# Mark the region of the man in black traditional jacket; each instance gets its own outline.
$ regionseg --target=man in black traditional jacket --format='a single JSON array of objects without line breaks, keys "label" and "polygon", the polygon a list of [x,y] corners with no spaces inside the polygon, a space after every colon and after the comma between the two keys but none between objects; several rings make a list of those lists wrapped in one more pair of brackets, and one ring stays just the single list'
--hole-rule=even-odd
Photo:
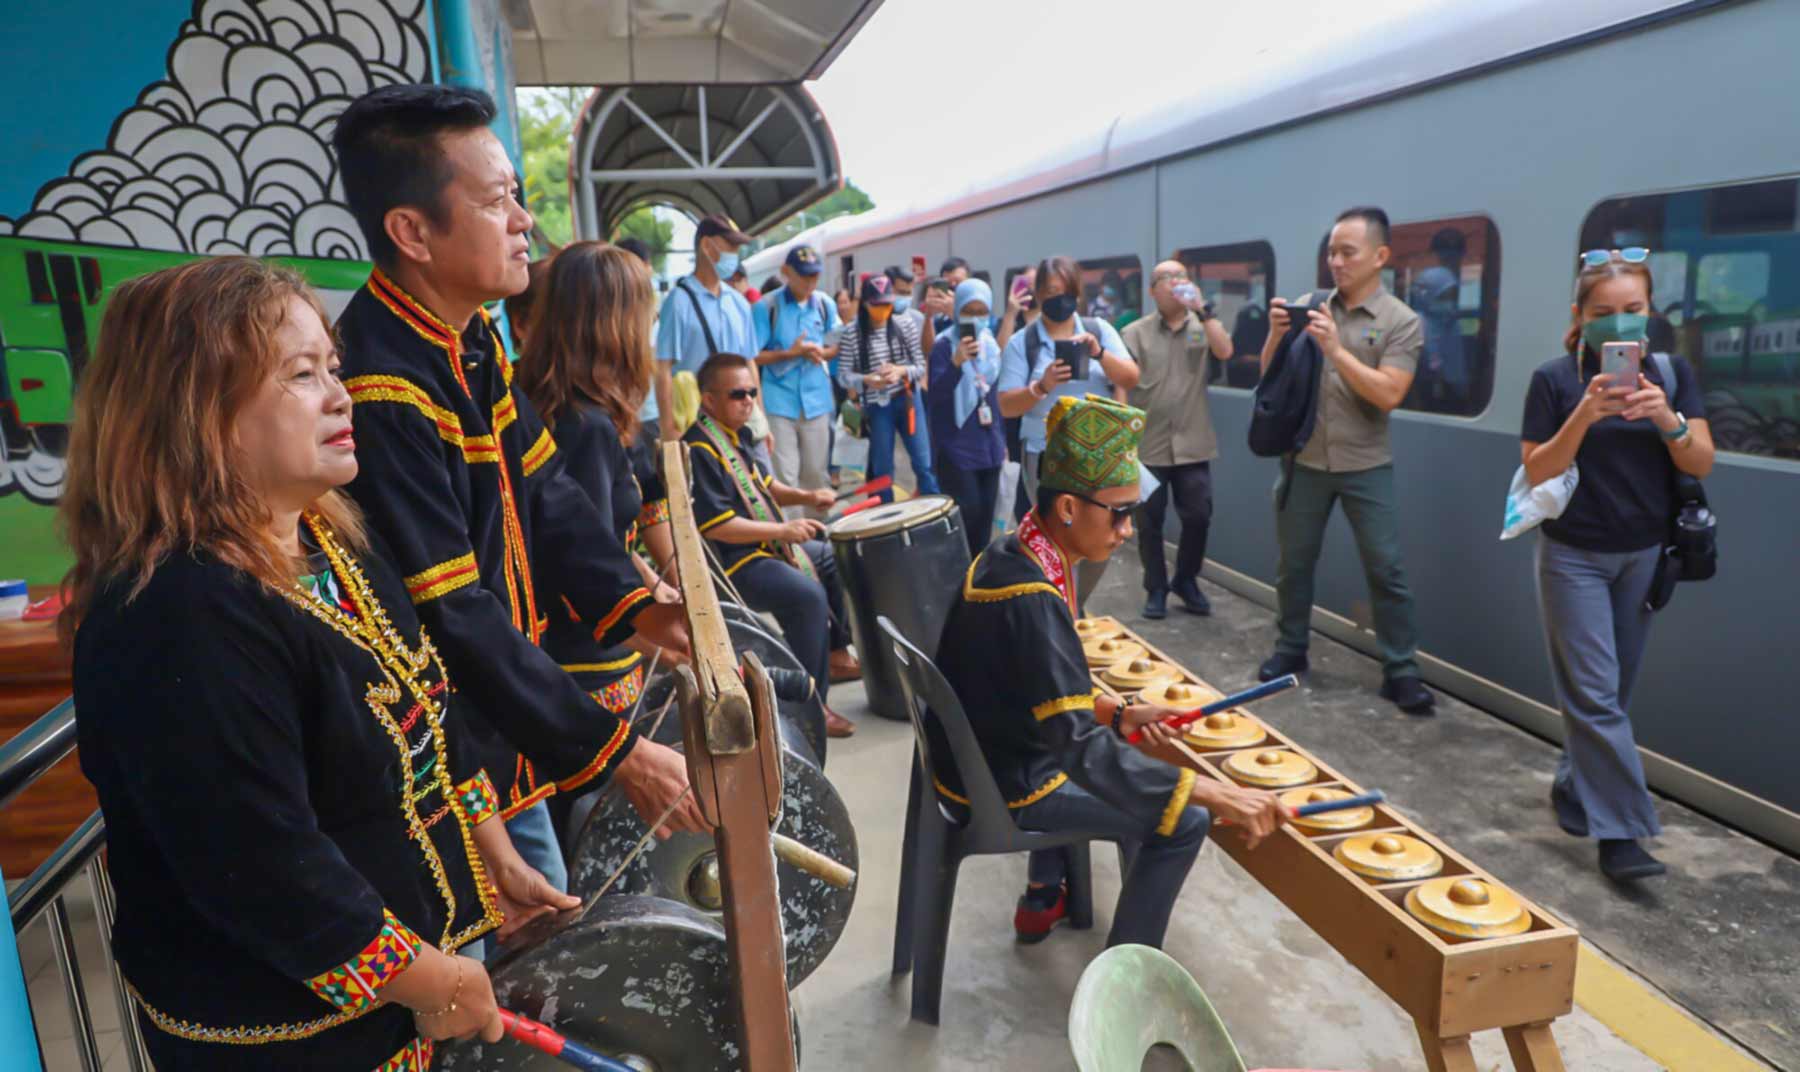
[{"label": "man in black traditional jacket", "polygon": [[[1285,820],[1285,810],[1271,793],[1223,784],[1163,761],[1127,744],[1126,735],[1145,728],[1153,749],[1169,731],[1156,723],[1173,712],[1097,696],[1074,623],[1076,602],[1074,566],[1078,560],[1103,561],[1131,535],[1130,512],[1140,501],[1138,449],[1144,426],[1143,411],[1094,396],[1061,398],[1048,417],[1046,447],[1040,458],[1038,503],[1015,533],[999,538],[973,561],[941,635],[936,662],[958,696],[1001,792],[1022,828],[1049,832],[1070,827],[1110,832],[1137,846],[1116,907],[1108,944],[1135,943],[1160,947],[1179,890],[1206,837],[1213,813],[1245,828],[1254,844]],[[1031,853],[1028,888],[1014,915],[1019,941],[1037,942],[1066,917],[1066,854],[1057,848]],[[934,719],[928,724],[936,769],[952,783],[935,787],[942,797],[967,805],[947,740]]]},{"label": "man in black traditional jacket", "polygon": [[[471,700],[483,762],[500,791],[503,815],[523,856],[562,888],[567,875],[543,799],[613,776],[647,823],[675,806],[665,825],[676,830],[705,830],[680,754],[633,734],[624,720],[600,707],[538,644],[551,613],[574,614],[608,645],[632,633],[681,653],[687,649],[682,606],[655,603],[606,520],[565,472],[553,441],[524,394],[513,388],[510,361],[485,304],[519,292],[527,285],[529,215],[518,200],[518,177],[489,124],[496,113],[490,97],[477,90],[435,84],[378,88],[346,108],[332,137],[347,198],[377,267],[338,321],[346,384],[352,394],[360,471],[351,491],[387,545],[459,691]],[[533,583],[533,567],[556,573],[567,608],[539,606]],[[513,714],[531,706],[555,718],[522,719]]]}]

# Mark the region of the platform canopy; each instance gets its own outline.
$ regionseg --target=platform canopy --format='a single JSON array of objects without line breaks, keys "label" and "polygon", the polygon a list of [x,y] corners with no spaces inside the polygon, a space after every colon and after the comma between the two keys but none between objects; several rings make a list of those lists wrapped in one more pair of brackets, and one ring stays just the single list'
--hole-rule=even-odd
[{"label": "platform canopy", "polygon": [[694,215],[723,212],[746,231],[759,231],[841,186],[842,179],[834,139],[821,111],[801,83],[819,77],[878,8],[881,0],[504,0],[518,85],[596,85],[576,124],[571,157],[571,184],[578,236],[604,237],[633,209],[646,204],[668,204]]}]

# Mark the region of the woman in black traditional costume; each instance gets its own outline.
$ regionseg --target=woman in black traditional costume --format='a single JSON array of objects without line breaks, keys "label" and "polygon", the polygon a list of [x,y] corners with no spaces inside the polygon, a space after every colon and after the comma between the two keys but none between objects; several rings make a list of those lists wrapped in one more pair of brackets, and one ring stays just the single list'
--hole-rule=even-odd
[{"label": "woman in black traditional costume", "polygon": [[74,554],[63,629],[73,635],[80,764],[100,796],[120,910],[111,940],[157,1067],[193,1070],[412,1070],[429,1068],[434,1040],[503,1033],[482,963],[453,952],[485,933],[578,901],[557,893],[519,858],[499,821],[492,779],[472,763],[455,693],[398,577],[371,547],[355,506],[337,490],[358,472],[349,405],[322,307],[295,273],[248,258],[221,258],[168,269],[121,284],[113,296],[77,402],[62,520]]}]

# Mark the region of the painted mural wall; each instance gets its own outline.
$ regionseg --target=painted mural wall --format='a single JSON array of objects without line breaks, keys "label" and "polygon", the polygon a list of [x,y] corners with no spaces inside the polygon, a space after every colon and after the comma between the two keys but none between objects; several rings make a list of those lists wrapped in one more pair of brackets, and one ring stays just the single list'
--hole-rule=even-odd
[{"label": "painted mural wall", "polygon": [[[267,256],[299,268],[337,308],[367,276],[366,249],[348,210],[328,144],[337,117],[356,96],[384,84],[432,81],[437,72],[433,11],[428,0],[125,0],[100,15],[93,6],[32,0],[6,50],[21,61],[0,66],[0,84],[15,109],[0,125],[15,147],[0,192],[0,574],[46,584],[59,579],[68,561],[53,528],[53,505],[61,492],[72,396],[94,344],[107,296],[125,278],[198,257],[228,253]],[[463,21],[478,24],[481,74],[506,110],[497,126],[509,147],[518,145],[511,109],[509,42],[495,0],[445,0]],[[60,70],[54,94],[37,76]]]}]

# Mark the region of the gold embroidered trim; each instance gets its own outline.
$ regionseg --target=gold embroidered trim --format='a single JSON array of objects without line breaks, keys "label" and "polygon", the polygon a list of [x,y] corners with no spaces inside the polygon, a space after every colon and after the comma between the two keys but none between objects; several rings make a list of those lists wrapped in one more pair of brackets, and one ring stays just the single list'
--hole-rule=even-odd
[{"label": "gold embroidered trim", "polygon": [[653,597],[647,588],[640,587],[627,594],[595,627],[593,635],[597,640],[605,636],[628,613],[642,603],[652,601]]},{"label": "gold embroidered trim", "polygon": [[479,580],[479,573],[474,554],[470,552],[434,566],[403,579],[412,601],[416,604],[428,602],[450,592],[475,583]]},{"label": "gold embroidered trim", "polygon": [[460,448],[464,447],[465,441],[459,418],[451,411],[436,404],[425,389],[401,377],[386,375],[369,375],[352,378],[344,383],[356,405],[371,402],[394,402],[412,406],[432,422],[440,438]]},{"label": "gold embroidered trim", "polygon": [[621,718],[612,736],[607,743],[585,767],[574,775],[556,784],[555,790],[565,792],[570,792],[576,790],[599,774],[618,752],[630,733],[630,724]]},{"label": "gold embroidered trim", "polygon": [[984,552],[970,563],[963,588],[964,600],[977,603],[998,602],[1037,592],[1047,593],[1056,597],[1060,602],[1064,597],[1057,588],[1047,582],[1028,582],[990,589],[976,587],[973,583],[973,576]]},{"label": "gold embroidered trim", "polygon": [[725,521],[737,516],[735,509],[729,509],[698,526],[698,531],[703,533],[715,526]]},{"label": "gold embroidered trim", "polygon": [[1036,720],[1043,721],[1066,712],[1084,709],[1091,709],[1093,705],[1093,694],[1090,693],[1060,697],[1032,706],[1031,711]]},{"label": "gold embroidered trim", "polygon": [[534,444],[524,454],[522,460],[522,472],[527,477],[533,475],[555,452],[555,443],[548,430],[544,429]]},{"label": "gold embroidered trim", "polygon": [[593,672],[606,673],[626,669],[641,661],[643,655],[635,651],[625,657],[617,660],[595,663],[562,664],[561,668],[566,672],[573,673]]},{"label": "gold embroidered trim", "polygon": [[1196,775],[1196,771],[1185,769],[1180,772],[1175,789],[1162,814],[1156,833],[1162,836],[1172,835],[1184,809],[1188,805]]},{"label": "gold embroidered trim", "polygon": [[[1063,785],[1068,779],[1066,772],[1059,772],[1031,794],[1007,803],[1008,809],[1018,809],[1036,802]],[[968,799],[952,791],[941,782],[934,778],[934,783],[938,792],[952,801],[966,806],[970,803]]]},{"label": "gold embroidered trim", "polygon": [[728,577],[734,575],[738,570],[759,558],[773,558],[778,557],[760,548],[745,556],[724,571]]}]

